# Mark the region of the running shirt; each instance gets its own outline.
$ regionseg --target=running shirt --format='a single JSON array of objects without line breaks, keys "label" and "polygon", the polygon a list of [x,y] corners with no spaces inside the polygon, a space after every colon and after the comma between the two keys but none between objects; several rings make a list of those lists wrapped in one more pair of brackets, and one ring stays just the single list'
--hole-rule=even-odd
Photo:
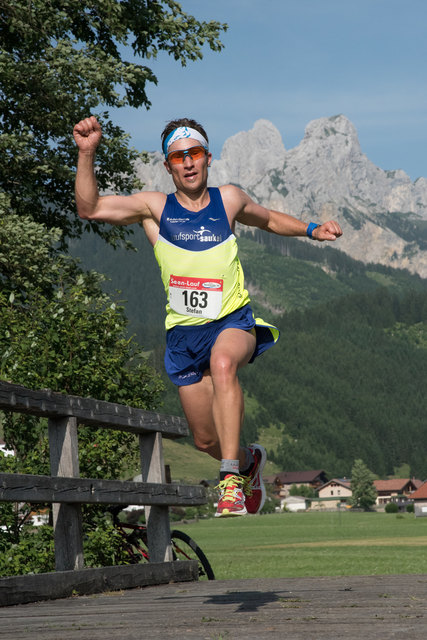
[{"label": "running shirt", "polygon": [[174,194],[169,194],[160,221],[159,236],[153,250],[161,270],[161,275],[168,301],[166,307],[167,314],[165,323],[167,331],[177,325],[197,326],[222,318],[249,303],[249,295],[244,286],[244,275],[238,255],[237,241],[230,227],[221,196],[219,188],[209,188],[210,202],[205,208],[197,212],[189,211],[180,204]]}]

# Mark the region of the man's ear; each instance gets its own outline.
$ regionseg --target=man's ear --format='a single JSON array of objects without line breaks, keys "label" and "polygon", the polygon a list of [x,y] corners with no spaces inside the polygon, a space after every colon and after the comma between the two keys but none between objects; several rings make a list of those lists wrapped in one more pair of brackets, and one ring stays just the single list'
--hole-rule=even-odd
[{"label": "man's ear", "polygon": [[171,170],[169,164],[167,160],[165,160],[164,163],[163,163],[168,173],[171,174]]},{"label": "man's ear", "polygon": [[207,157],[208,161],[207,166],[209,167],[211,166],[212,158],[212,153],[208,152]]}]

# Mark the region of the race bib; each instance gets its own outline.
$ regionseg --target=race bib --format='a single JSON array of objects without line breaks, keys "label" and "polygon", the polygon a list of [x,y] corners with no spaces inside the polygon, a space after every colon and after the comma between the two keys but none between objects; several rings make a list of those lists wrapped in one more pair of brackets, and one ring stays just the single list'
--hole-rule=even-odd
[{"label": "race bib", "polygon": [[223,279],[217,279],[184,277],[171,275],[169,283],[169,303],[172,309],[178,313],[184,315],[212,319],[216,319],[220,313],[222,307],[223,287]]}]

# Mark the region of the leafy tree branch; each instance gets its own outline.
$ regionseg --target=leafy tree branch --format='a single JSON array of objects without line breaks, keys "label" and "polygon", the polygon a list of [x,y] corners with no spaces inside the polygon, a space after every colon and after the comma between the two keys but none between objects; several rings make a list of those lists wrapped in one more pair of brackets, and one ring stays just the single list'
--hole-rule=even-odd
[{"label": "leafy tree branch", "polygon": [[60,227],[63,232],[60,240],[65,247],[67,238],[80,236],[88,227],[112,243],[127,233],[123,228],[115,227],[109,229],[79,220],[75,214],[73,195],[74,170],[76,151],[71,132],[75,123],[90,114],[96,114],[103,126],[104,139],[98,154],[98,180],[101,190],[129,192],[142,186],[133,178],[133,162],[141,155],[129,145],[129,136],[109,120],[108,108],[126,106],[149,108],[148,85],[157,83],[157,78],[151,69],[142,62],[165,52],[182,65],[201,58],[204,45],[215,51],[220,51],[223,45],[218,37],[227,26],[216,21],[203,22],[184,12],[179,3],[172,0],[87,0],[83,3],[77,0],[0,0],[0,98],[0,150],[3,160],[0,169],[0,188],[10,197],[12,206],[18,215],[30,216],[50,227]]}]

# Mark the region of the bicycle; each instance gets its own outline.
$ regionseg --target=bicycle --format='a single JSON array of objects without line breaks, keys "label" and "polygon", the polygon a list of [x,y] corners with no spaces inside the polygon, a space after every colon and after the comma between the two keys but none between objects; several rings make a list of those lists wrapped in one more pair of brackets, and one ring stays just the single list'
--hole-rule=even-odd
[{"label": "bicycle", "polygon": [[[108,507],[108,512],[112,515],[113,525],[123,538],[123,545],[128,555],[131,564],[136,564],[140,562],[149,562],[149,554],[147,546],[147,532],[146,525],[124,522],[119,519],[119,514],[123,509],[123,505]],[[171,539],[173,558],[176,561],[197,559],[199,580],[214,580],[215,578],[212,568],[205,554],[193,539],[184,532],[175,529],[171,531]]]}]

